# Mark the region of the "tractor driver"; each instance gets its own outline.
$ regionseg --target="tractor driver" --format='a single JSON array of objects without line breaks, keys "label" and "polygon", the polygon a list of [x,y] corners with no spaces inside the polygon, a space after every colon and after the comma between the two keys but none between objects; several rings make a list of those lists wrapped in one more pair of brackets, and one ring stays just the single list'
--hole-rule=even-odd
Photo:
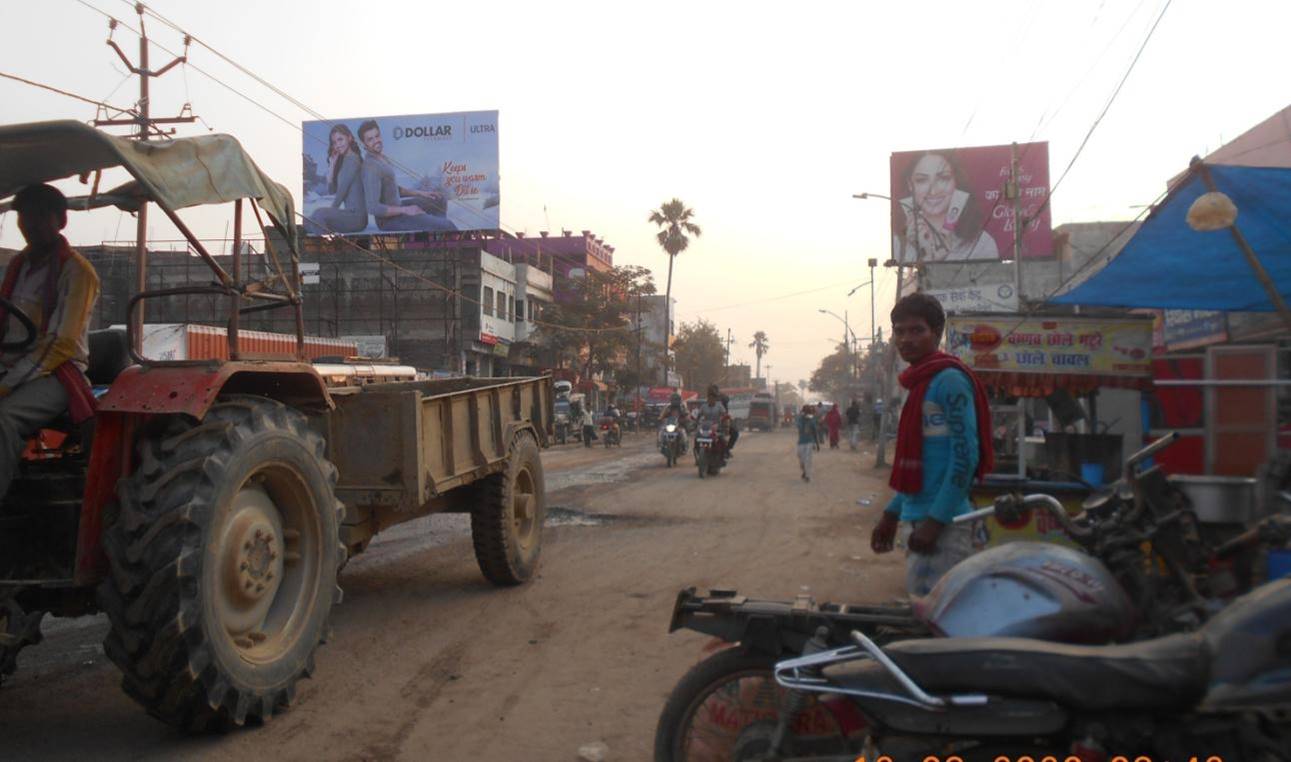
[{"label": "tractor driver", "polygon": [[[94,398],[85,374],[88,363],[88,328],[99,291],[99,279],[92,265],[71,247],[60,231],[66,226],[68,205],[65,196],[53,186],[42,184],[24,187],[13,197],[12,206],[18,217],[18,226],[28,245],[10,261],[0,286],[0,295],[28,316],[36,327],[34,342],[24,349],[0,351],[0,498],[8,492],[27,439],[65,413],[70,412],[73,423],[80,423],[94,414]],[[0,303],[0,341],[21,342],[28,329]]]}]

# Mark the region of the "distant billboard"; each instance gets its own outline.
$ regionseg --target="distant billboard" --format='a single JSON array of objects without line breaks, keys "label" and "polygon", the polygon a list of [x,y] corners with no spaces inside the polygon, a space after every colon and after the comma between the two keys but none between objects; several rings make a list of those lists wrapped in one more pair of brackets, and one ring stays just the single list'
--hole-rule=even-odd
[{"label": "distant billboard", "polygon": [[[929,262],[1012,259],[1014,238],[1014,203],[1005,193],[1011,170],[1011,145],[901,152],[890,155],[893,258],[902,264]],[[1021,241],[1022,258],[1047,257],[1052,254],[1050,211],[1046,202],[1049,190],[1047,142],[1019,144],[1019,179],[1021,212],[1025,225]]]},{"label": "distant billboard", "polygon": [[500,228],[500,207],[497,110],[440,114],[373,117],[303,122],[303,214],[308,235],[494,230]]}]

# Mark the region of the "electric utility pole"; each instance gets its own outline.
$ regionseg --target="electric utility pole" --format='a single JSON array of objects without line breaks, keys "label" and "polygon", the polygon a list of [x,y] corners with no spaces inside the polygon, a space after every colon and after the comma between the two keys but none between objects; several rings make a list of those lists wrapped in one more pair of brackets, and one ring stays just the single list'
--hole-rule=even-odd
[{"label": "electric utility pole", "polygon": [[[137,133],[130,137],[146,142],[153,136],[164,137],[175,133],[174,127],[168,131],[158,130],[157,125],[168,124],[193,123],[197,118],[191,114],[191,104],[185,103],[178,116],[166,118],[152,118],[150,102],[150,80],[161,76],[177,65],[186,63],[191,37],[184,36],[184,55],[177,57],[156,71],[149,68],[149,42],[145,26],[145,5],[136,2],[135,9],[139,17],[139,64],[134,65],[112,38],[118,23],[116,19],[110,19],[107,45],[113,49],[131,73],[139,77],[140,93],[136,116],[132,118],[106,119],[95,119],[93,123],[98,127],[121,126],[137,126]],[[147,205],[144,201],[137,212],[136,257],[136,294],[146,290],[147,242]],[[144,319],[144,303],[140,301],[133,316],[135,349],[141,350]]]}]

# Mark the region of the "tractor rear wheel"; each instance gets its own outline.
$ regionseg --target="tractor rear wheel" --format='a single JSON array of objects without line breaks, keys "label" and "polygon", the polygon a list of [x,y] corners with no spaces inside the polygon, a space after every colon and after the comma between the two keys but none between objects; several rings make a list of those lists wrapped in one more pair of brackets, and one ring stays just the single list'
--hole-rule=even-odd
[{"label": "tractor rear wheel", "polygon": [[297,680],[313,674],[315,649],[326,636],[331,608],[341,599],[336,575],[347,554],[338,537],[343,507],[335,496],[336,469],[325,457],[324,440],[310,429],[303,414],[271,399],[241,395],[222,397],[201,422],[174,417],[138,441],[138,470],[118,486],[120,514],[104,535],[111,569],[99,592],[100,604],[112,623],[103,649],[124,673],[123,688],[151,714],[166,723],[194,731],[221,730],[267,719],[293,701]]},{"label": "tractor rear wheel", "polygon": [[532,435],[522,432],[515,438],[505,470],[481,480],[480,499],[471,512],[471,530],[475,556],[483,575],[495,585],[504,586],[518,585],[527,581],[536,573],[541,549],[542,533],[546,515],[545,485],[539,448]]}]

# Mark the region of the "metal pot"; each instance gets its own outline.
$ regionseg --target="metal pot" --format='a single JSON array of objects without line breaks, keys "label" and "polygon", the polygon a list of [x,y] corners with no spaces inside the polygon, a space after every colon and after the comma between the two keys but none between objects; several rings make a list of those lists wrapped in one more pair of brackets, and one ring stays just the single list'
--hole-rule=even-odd
[{"label": "metal pot", "polygon": [[1198,475],[1172,475],[1168,479],[1187,495],[1199,520],[1205,523],[1247,524],[1256,518],[1256,478]]}]

